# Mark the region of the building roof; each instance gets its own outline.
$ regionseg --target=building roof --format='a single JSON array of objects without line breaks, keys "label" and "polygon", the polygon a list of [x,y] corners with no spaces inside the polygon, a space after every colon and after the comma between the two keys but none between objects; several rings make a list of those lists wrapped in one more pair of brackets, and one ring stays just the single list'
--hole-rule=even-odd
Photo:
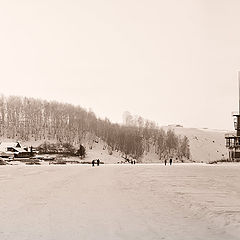
[{"label": "building roof", "polygon": [[16,151],[21,152],[27,152],[20,144],[19,142],[1,142],[0,145],[0,152],[5,152],[8,150],[6,149],[11,147],[15,149]]}]

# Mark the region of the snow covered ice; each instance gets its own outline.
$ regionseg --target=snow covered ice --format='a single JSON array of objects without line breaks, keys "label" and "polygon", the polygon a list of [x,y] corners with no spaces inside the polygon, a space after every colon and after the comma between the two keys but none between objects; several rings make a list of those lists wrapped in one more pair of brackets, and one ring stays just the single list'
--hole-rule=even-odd
[{"label": "snow covered ice", "polygon": [[0,185],[1,189],[0,202],[0,240],[77,240],[81,239],[88,240],[114,240],[123,239],[131,240],[135,239],[142,240],[154,239],[185,240],[202,239],[230,240],[239,239],[240,233],[240,165],[235,164],[223,165],[185,164],[166,166],[159,164],[132,165],[106,164],[99,167],[92,167],[88,165],[75,165],[57,166],[49,165],[35,166],[0,166]]}]

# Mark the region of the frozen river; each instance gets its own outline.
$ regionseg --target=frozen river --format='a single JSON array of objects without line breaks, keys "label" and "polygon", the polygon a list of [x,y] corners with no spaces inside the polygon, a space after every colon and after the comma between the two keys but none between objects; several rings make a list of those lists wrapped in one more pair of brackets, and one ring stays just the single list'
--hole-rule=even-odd
[{"label": "frozen river", "polygon": [[7,240],[90,240],[116,240],[120,239],[135,240],[161,239],[178,240],[214,239],[219,240],[229,240],[240,239],[240,165],[211,165],[183,164],[170,166],[156,165],[103,165],[94,168],[89,165],[39,166],[0,166],[0,240]]}]

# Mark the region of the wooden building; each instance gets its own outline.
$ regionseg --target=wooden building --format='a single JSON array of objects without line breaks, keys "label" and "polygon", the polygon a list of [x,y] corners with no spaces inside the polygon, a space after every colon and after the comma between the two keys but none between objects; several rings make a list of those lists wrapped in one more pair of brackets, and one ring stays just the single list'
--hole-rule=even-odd
[{"label": "wooden building", "polygon": [[23,147],[19,142],[1,142],[0,145],[0,157],[4,157],[23,158],[27,158],[31,157],[35,155],[35,150],[34,152],[32,148]]},{"label": "wooden building", "polygon": [[234,118],[234,125],[235,131],[234,133],[230,133],[225,135],[226,145],[229,151],[229,161],[240,161],[240,73],[239,75],[239,110],[238,112],[234,112],[232,115]]}]

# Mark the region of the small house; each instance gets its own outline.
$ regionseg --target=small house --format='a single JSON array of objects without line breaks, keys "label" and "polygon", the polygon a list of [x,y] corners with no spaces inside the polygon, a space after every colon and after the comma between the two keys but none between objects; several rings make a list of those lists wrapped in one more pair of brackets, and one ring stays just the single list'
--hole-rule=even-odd
[{"label": "small house", "polygon": [[0,157],[8,157],[21,158],[28,158],[34,156],[35,153],[32,148],[23,147],[19,142],[1,142],[0,145]]}]

